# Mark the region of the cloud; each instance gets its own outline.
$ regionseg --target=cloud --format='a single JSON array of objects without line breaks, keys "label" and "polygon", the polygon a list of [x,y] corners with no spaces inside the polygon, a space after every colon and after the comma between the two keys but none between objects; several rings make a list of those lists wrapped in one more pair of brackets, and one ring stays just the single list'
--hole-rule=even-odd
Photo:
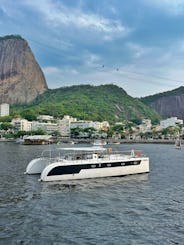
[{"label": "cloud", "polygon": [[48,24],[53,26],[62,28],[63,26],[72,28],[85,29],[86,31],[90,30],[103,33],[107,35],[107,34],[122,35],[126,35],[130,32],[129,28],[124,26],[119,20],[106,18],[88,11],[89,12],[85,12],[80,9],[81,8],[76,8],[68,7],[59,2],[48,0],[39,0],[41,1],[33,0],[27,0],[26,3],[28,6],[33,8],[41,13]]},{"label": "cloud", "polygon": [[21,18],[25,15],[24,14],[21,10],[22,9],[17,8],[17,3],[13,2],[15,1],[10,1],[2,0],[1,1],[0,11],[6,16],[11,19],[15,19],[15,16],[19,18]]},{"label": "cloud", "polygon": [[159,8],[163,10],[169,14],[174,15],[180,15],[184,13],[184,0],[154,0],[146,1],[148,0],[143,0],[146,4],[150,5],[151,3],[151,5]]},{"label": "cloud", "polygon": [[133,58],[137,59],[142,58],[142,57],[147,55],[152,52],[153,48],[148,47],[144,47],[137,43],[129,42],[127,43],[126,44],[127,48],[131,51]]}]

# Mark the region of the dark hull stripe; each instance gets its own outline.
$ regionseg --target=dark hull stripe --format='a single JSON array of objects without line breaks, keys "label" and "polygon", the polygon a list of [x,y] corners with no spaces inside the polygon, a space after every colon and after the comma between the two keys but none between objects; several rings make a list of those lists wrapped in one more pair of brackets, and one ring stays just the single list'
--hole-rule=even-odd
[{"label": "dark hull stripe", "polygon": [[106,168],[122,167],[130,166],[135,165],[140,165],[141,161],[142,160],[138,160],[136,161],[121,162],[105,163],[98,163],[88,164],[74,165],[62,166],[58,166],[52,169],[48,174],[48,176],[60,175],[75,174],[79,173],[81,170],[86,169]]}]

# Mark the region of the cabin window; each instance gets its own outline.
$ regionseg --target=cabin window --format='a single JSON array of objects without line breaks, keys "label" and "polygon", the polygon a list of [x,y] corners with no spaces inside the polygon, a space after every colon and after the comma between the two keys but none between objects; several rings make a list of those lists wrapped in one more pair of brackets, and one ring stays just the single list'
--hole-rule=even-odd
[{"label": "cabin window", "polygon": [[125,166],[125,163],[121,163],[122,166]]},{"label": "cabin window", "polygon": [[107,164],[107,167],[111,167],[111,164]]},{"label": "cabin window", "polygon": [[91,165],[91,168],[96,168],[96,165]]}]

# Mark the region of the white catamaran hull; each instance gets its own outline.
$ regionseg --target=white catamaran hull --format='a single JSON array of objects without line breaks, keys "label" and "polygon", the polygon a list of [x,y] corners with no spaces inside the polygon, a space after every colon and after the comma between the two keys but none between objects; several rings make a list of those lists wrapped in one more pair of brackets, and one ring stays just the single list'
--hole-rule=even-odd
[{"label": "white catamaran hull", "polygon": [[41,174],[41,173],[44,169],[45,167],[51,163],[50,159],[45,158],[41,157],[43,158],[38,158],[34,159],[30,162],[29,163],[26,169],[26,172],[24,173],[29,174]]},{"label": "white catamaran hull", "polygon": [[103,177],[118,176],[129,175],[133,174],[148,173],[149,171],[149,158],[147,157],[143,157],[139,158],[134,158],[130,159],[127,161],[122,161],[116,162],[118,161],[101,162],[97,161],[96,163],[86,162],[88,163],[80,163],[82,164],[76,163],[77,164],[71,163],[71,165],[67,162],[64,166],[63,163],[56,162],[49,165],[43,169],[40,180],[43,181],[49,181],[72,180],[79,179],[94,178]]}]

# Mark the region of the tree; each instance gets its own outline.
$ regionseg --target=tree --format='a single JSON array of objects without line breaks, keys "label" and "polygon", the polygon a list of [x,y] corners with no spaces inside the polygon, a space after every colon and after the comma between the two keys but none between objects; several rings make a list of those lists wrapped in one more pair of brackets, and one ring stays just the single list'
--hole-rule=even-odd
[{"label": "tree", "polygon": [[27,132],[25,131],[18,131],[16,135],[18,137],[20,137],[18,138],[25,136],[23,135],[27,135]]},{"label": "tree", "polygon": [[12,118],[12,116],[2,116],[4,117],[0,117],[0,122],[11,122]]},{"label": "tree", "polygon": [[26,109],[28,110],[25,110],[21,112],[21,116],[29,121],[33,121],[37,119],[37,114],[34,110],[30,109]]},{"label": "tree", "polygon": [[13,127],[10,123],[6,122],[0,124],[0,129],[3,130],[7,131],[8,129],[12,129]]}]

